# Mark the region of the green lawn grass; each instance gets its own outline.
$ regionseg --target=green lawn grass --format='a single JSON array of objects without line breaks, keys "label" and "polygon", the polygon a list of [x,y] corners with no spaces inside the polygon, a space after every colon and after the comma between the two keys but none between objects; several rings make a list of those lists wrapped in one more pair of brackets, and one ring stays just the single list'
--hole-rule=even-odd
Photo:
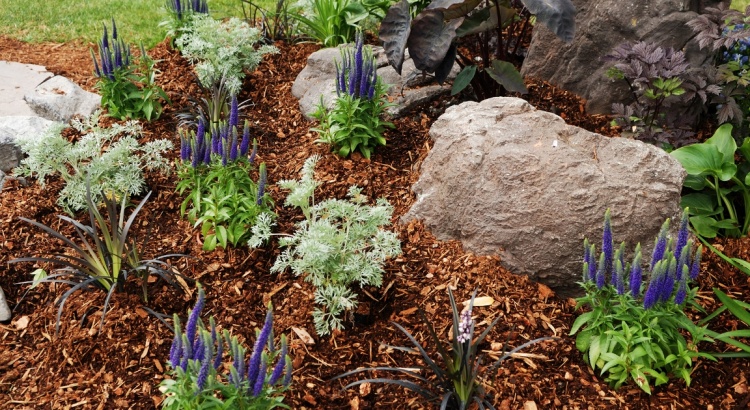
[{"label": "green lawn grass", "polygon": [[[0,34],[27,42],[65,42],[76,40],[95,43],[101,36],[103,23],[111,25],[110,20],[114,16],[120,34],[126,42],[135,45],[142,42],[148,49],[164,39],[165,29],[157,25],[167,16],[163,0],[58,0],[54,1],[44,0],[0,0]],[[241,0],[208,0],[209,11],[215,18],[234,17],[243,17]],[[271,4],[272,0],[259,2]]]}]

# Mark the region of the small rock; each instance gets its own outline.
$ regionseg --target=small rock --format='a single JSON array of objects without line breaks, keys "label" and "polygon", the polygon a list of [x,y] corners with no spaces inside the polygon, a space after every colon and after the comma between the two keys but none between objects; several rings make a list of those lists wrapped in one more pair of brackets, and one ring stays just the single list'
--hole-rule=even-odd
[{"label": "small rock", "polygon": [[73,116],[78,115],[86,117],[90,116],[100,105],[102,99],[99,95],[85,91],[79,86],[70,80],[62,76],[55,76],[36,87],[33,91],[26,94],[24,99],[36,114],[49,120],[67,123]]},{"label": "small rock", "polygon": [[1,287],[0,289],[0,322],[3,322],[8,321],[11,317],[11,311],[9,307],[4,293]]}]

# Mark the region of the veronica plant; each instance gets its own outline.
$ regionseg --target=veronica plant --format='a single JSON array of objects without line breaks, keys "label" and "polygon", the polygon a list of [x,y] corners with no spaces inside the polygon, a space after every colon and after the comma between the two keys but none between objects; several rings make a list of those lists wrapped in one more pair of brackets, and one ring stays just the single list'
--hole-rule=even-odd
[{"label": "veronica plant", "polygon": [[[288,389],[292,376],[292,361],[288,354],[288,345],[285,335],[281,336],[280,347],[274,344],[272,307],[269,303],[264,325],[261,330],[256,330],[256,339],[253,349],[246,360],[247,351],[238,340],[226,330],[222,334],[218,331],[213,317],[209,317],[209,327],[199,317],[205,305],[205,292],[199,287],[196,305],[190,312],[184,333],[181,328],[179,317],[174,315],[175,334],[170,351],[169,363],[172,378],[163,380],[159,388],[166,397],[162,403],[163,409],[184,410],[220,408],[269,410],[277,407],[288,408],[283,402],[283,392]],[[229,355],[230,363],[224,363],[224,351]]]},{"label": "veronica plant", "polygon": [[258,170],[259,177],[258,184],[253,181],[250,174],[254,169],[257,143],[253,142],[253,150],[248,158],[250,143],[249,124],[245,122],[244,131],[239,135],[238,118],[238,102],[235,96],[232,100],[229,120],[215,125],[209,130],[202,119],[198,120],[197,132],[181,130],[181,154],[182,166],[178,174],[179,180],[177,190],[181,195],[187,193],[181,205],[181,212],[187,215],[190,222],[201,227],[201,232],[204,238],[203,249],[211,251],[218,246],[225,248],[230,244],[234,246],[249,239],[251,227],[262,213],[273,217],[273,201],[265,191],[267,180],[266,164],[261,163]]},{"label": "veronica plant", "polygon": [[[633,102],[627,105],[620,103],[613,104],[615,119],[613,123],[623,127],[624,133],[647,141],[679,146],[695,141],[690,138],[695,134],[691,131],[700,112],[690,113],[684,107],[692,105],[704,106],[712,97],[720,94],[721,88],[710,80],[706,73],[691,68],[682,51],[676,51],[670,47],[664,48],[652,43],[640,42],[621,44],[603,59],[613,63],[607,73],[610,78],[625,81],[629,87]],[[682,105],[683,109],[674,109]]]},{"label": "veronica plant", "polygon": [[64,305],[68,297],[77,291],[93,288],[100,289],[107,293],[100,323],[100,329],[108,310],[109,300],[115,291],[124,289],[124,284],[129,276],[139,277],[143,290],[143,299],[147,300],[147,290],[148,276],[154,275],[179,288],[178,282],[174,280],[176,274],[167,259],[184,255],[170,254],[147,260],[141,258],[139,248],[145,247],[145,241],[139,246],[129,234],[136,217],[150,196],[150,191],[136,207],[126,221],[124,212],[129,198],[123,195],[119,205],[111,196],[102,197],[108,214],[106,218],[100,213],[94,203],[89,188],[87,198],[90,225],[86,225],[66,216],[58,215],[61,220],[70,224],[80,240],[80,244],[49,227],[41,223],[24,218],[20,219],[37,227],[68,246],[73,254],[57,253],[44,257],[24,257],[11,260],[9,263],[29,262],[46,263],[63,266],[53,274],[31,282],[35,286],[39,283],[60,283],[72,286],[58,300],[59,305],[56,324],[56,333],[59,333],[60,319]]},{"label": "veronica plant", "polygon": [[337,98],[331,111],[327,111],[322,102],[312,116],[320,121],[319,128],[314,129],[320,134],[317,142],[330,144],[339,156],[346,157],[353,152],[360,151],[364,157],[369,159],[375,146],[384,146],[386,141],[382,134],[386,126],[393,129],[394,125],[381,119],[386,108],[391,105],[386,100],[387,88],[377,76],[377,64],[369,46],[365,47],[363,34],[358,32],[355,48],[346,47],[341,50],[342,62],[336,62],[336,84]]},{"label": "veronica plant", "polygon": [[142,129],[136,121],[129,121],[123,124],[113,124],[108,128],[99,127],[100,110],[88,118],[72,120],[71,125],[82,136],[76,141],[71,142],[63,136],[61,127],[51,127],[44,135],[17,139],[17,143],[27,156],[13,172],[20,176],[34,176],[43,187],[47,176],[58,175],[65,181],[65,187],[60,191],[57,203],[70,214],[88,207],[87,192],[87,180],[91,182],[90,194],[92,203],[99,203],[106,192],[120,198],[126,195],[136,195],[144,192],[145,184],[143,170],[155,170],[165,172],[169,171],[169,164],[161,154],[172,148],[172,143],[164,138],[139,145],[137,139]]},{"label": "veronica plant", "polygon": [[150,121],[159,117],[164,109],[161,100],[169,102],[168,96],[155,82],[155,62],[148,56],[142,44],[140,48],[140,55],[139,64],[135,64],[128,45],[118,36],[116,26],[113,18],[112,23],[112,35],[110,39],[105,25],[102,38],[99,42],[99,61],[95,56],[94,51],[90,49],[94,65],[94,73],[99,79],[96,85],[102,96],[102,106],[107,108],[108,114],[114,118],[122,120],[129,118],[143,118]]},{"label": "veronica plant", "polygon": [[165,4],[165,8],[169,17],[158,25],[167,27],[167,32],[166,36],[174,39],[180,36],[192,22],[193,15],[202,14],[208,15],[209,11],[206,0],[166,0]]},{"label": "veronica plant", "polygon": [[[378,367],[353,370],[337,376],[333,380],[364,372],[381,371],[406,374],[419,381],[422,385],[410,380],[381,378],[359,380],[345,385],[345,389],[368,383],[379,383],[394,384],[416,392],[431,402],[439,402],[441,410],[447,409],[464,410],[476,404],[479,409],[494,409],[491,397],[487,395],[479,379],[480,371],[493,376],[502,362],[514,354],[530,345],[546,340],[557,339],[552,337],[542,337],[527,342],[507,352],[488,367],[483,367],[483,357],[479,354],[479,347],[500,318],[496,319],[474,340],[476,324],[472,316],[476,291],[474,292],[467,308],[460,312],[451,291],[448,287],[449,296],[452,310],[453,338],[450,352],[438,337],[433,326],[420,308],[419,313],[428,330],[430,338],[444,364],[444,368],[440,367],[427,353],[413,335],[397,323],[392,323],[411,341],[415,348],[386,345],[390,348],[412,354],[419,353],[427,366],[419,369],[425,372],[420,372],[400,367]],[[434,377],[427,378],[421,374],[430,372],[434,373]]]},{"label": "veronica plant", "polygon": [[[356,186],[349,187],[349,200],[330,199],[318,203],[314,203],[314,191],[321,183],[314,178],[314,168],[320,157],[314,156],[307,159],[302,167],[300,180],[284,180],[277,183],[280,187],[291,191],[285,201],[285,206],[296,206],[302,210],[305,220],[296,224],[297,230],[291,235],[280,234],[279,245],[283,250],[272,266],[271,272],[282,272],[289,267],[296,276],[301,275],[315,286],[315,302],[324,308],[315,308],[313,314],[316,330],[320,335],[327,335],[334,329],[343,329],[342,313],[357,306],[356,294],[349,289],[352,284],[381,286],[384,264],[387,258],[401,254],[400,242],[396,233],[387,231],[381,228],[390,224],[393,208],[384,198],[378,199],[375,206],[366,205],[367,199]],[[258,247],[272,236],[271,230],[272,220],[269,214],[261,214],[252,229],[252,236],[248,243],[250,247]]]},{"label": "veronica plant", "polygon": [[[665,221],[655,242],[651,259],[644,262],[640,244],[636,245],[633,263],[625,263],[625,243],[615,248],[609,209],[605,215],[601,254],[597,258],[595,245],[584,240],[583,287],[587,294],[577,300],[577,307],[589,307],[591,310],[580,315],[572,325],[570,335],[577,334],[576,346],[584,355],[584,360],[601,373],[614,388],[618,388],[630,378],[646,393],[651,394],[651,386],[664,384],[672,377],[682,378],[688,386],[691,381],[690,371],[694,360],[700,357],[715,360],[712,355],[697,351],[698,342],[713,341],[707,334],[707,329],[693,323],[684,312],[688,304],[700,308],[694,301],[696,290],[689,287],[690,282],[696,279],[700,270],[702,247],[695,248],[688,234],[688,213],[684,211],[676,240],[668,236],[669,219]],[[643,283],[643,266],[646,262],[649,282]],[[690,340],[686,340],[681,331],[690,336]]]},{"label": "veronica plant", "polygon": [[225,21],[218,21],[207,15],[200,14],[194,17],[193,22],[175,42],[185,58],[195,65],[194,69],[202,86],[209,88],[220,81],[224,81],[227,92],[231,95],[237,95],[242,86],[242,82],[245,76],[245,70],[253,71],[261,61],[263,55],[279,51],[274,47],[269,45],[255,46],[261,38],[259,30],[237,18],[231,18]]}]

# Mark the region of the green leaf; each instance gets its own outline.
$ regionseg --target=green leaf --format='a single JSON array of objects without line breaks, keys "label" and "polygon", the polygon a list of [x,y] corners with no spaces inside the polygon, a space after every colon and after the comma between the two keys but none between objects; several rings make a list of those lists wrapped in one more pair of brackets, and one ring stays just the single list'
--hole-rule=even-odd
[{"label": "green leaf", "polygon": [[493,60],[491,66],[486,68],[487,73],[498,83],[503,86],[507,90],[513,92],[518,92],[522,94],[528,93],[528,91],[524,84],[522,76],[511,62],[497,60]]},{"label": "green leaf", "polygon": [[690,214],[693,215],[701,215],[708,216],[716,214],[716,204],[715,195],[708,195],[710,194],[699,192],[701,193],[692,193],[682,196],[680,204],[682,208],[689,208]]},{"label": "green leaf", "polygon": [[31,289],[35,288],[38,284],[42,283],[46,279],[48,275],[46,271],[43,269],[39,268],[29,274],[33,276],[33,278],[32,283],[30,287],[30,289]]},{"label": "green leaf", "polygon": [[470,65],[464,67],[461,72],[457,75],[453,83],[451,91],[451,95],[457,94],[463,90],[469,85],[475,74],[477,69],[477,65]]},{"label": "green leaf", "polygon": [[718,177],[721,181],[728,181],[735,175],[737,168],[732,158],[731,163],[724,161],[725,157],[720,150],[720,147],[715,144],[702,143],[704,144],[694,144],[679,148],[670,154],[681,163],[683,167],[690,175],[703,176],[710,175]]}]

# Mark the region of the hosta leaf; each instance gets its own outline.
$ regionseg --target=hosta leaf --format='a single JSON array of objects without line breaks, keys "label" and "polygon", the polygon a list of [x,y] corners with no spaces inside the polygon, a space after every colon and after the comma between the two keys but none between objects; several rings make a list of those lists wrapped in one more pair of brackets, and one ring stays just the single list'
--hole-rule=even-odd
[{"label": "hosta leaf", "polygon": [[417,69],[423,71],[434,73],[438,67],[443,61],[451,46],[452,42],[455,37],[455,30],[462,23],[463,19],[456,19],[446,23],[444,20],[442,11],[436,10],[425,10],[413,21],[413,30],[407,41],[407,46]]},{"label": "hosta leaf", "polygon": [[575,7],[570,0],[521,0],[532,14],[536,15],[537,22],[544,24],[556,35],[563,41],[568,42],[573,40],[575,28],[575,16],[576,12]]},{"label": "hosta leaf", "polygon": [[498,60],[493,60],[492,65],[486,69],[491,78],[492,78],[507,90],[513,92],[518,92],[524,94],[529,93],[525,86],[521,75],[510,62]]},{"label": "hosta leaf", "polygon": [[[724,156],[719,149],[720,144],[713,144],[703,143],[701,144],[694,144],[679,148],[670,154],[679,161],[688,174],[698,176],[713,175],[724,181],[729,180],[736,172],[737,168],[733,161],[730,163],[724,163]],[[723,149],[727,148],[724,145]]]},{"label": "hosta leaf", "polygon": [[404,57],[404,52],[411,29],[411,15],[408,0],[402,0],[390,7],[384,19],[382,20],[379,32],[379,37],[383,42],[383,46],[390,65],[394,68],[399,75],[401,74]]}]

